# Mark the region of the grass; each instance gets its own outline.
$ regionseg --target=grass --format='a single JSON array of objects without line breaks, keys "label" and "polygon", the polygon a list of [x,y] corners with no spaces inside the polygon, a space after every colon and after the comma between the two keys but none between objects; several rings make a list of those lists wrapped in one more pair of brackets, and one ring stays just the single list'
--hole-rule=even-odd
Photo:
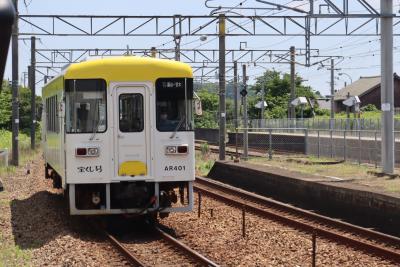
[{"label": "grass", "polygon": [[[12,147],[12,132],[7,130],[1,129],[0,130],[0,149],[2,149],[6,148],[10,151]],[[28,135],[21,133],[19,133],[18,138],[19,142],[19,146],[22,150],[30,148],[30,138]]]},{"label": "grass", "polygon": [[10,244],[10,242],[7,242],[0,232],[0,267],[13,266],[30,266],[30,264],[32,257],[31,251],[27,250],[23,250],[17,245]]},{"label": "grass", "polygon": [[[19,133],[19,165],[23,166],[30,160],[36,156],[40,153],[40,149],[31,150],[30,145],[30,138],[27,134]],[[12,149],[12,132],[2,129],[0,129],[0,149],[8,148],[9,154]],[[15,173],[16,167],[14,166],[0,166],[0,177],[8,174]],[[41,144],[38,141],[37,144]],[[10,159],[10,153],[8,158]]]},{"label": "grass", "polygon": [[[368,111],[360,113],[360,117],[362,119],[380,119],[381,117],[381,111]],[[338,113],[335,113],[335,118],[338,119],[346,119],[347,117],[347,116],[346,112],[342,112]],[[330,117],[330,115],[321,115],[315,117],[316,119],[321,118],[325,118],[329,119]],[[396,119],[400,119],[400,114],[397,114],[393,117]],[[353,119],[354,117],[353,113],[350,113],[350,118]]]},{"label": "grass", "polygon": [[216,155],[210,152],[210,151],[209,147],[207,143],[201,145],[201,151],[196,151],[195,154],[195,165],[196,175],[202,176],[206,176],[213,166],[216,160]]}]

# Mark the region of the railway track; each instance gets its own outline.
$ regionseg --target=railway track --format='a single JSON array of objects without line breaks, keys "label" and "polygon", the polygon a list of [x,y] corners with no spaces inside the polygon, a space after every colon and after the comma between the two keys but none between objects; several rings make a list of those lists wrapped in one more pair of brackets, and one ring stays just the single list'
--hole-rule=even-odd
[{"label": "railway track", "polygon": [[354,248],[395,262],[400,264],[400,238],[395,237],[340,221],[304,210],[288,205],[217,182],[197,176],[194,188],[197,192],[228,204],[255,214],[284,224],[299,230],[321,237],[328,239],[337,243],[346,245]]},{"label": "railway track", "polygon": [[[111,243],[128,261],[131,266],[151,266],[155,265],[160,266],[170,266],[178,264],[188,266],[220,266],[170,235],[156,225],[151,226],[151,233],[146,233],[147,236],[155,236],[157,238],[142,240],[133,244],[122,238],[118,238],[112,234],[106,231],[104,233]],[[144,250],[152,256],[146,259],[146,256],[141,255],[142,253],[138,252],[138,246],[144,246],[147,242],[149,247]],[[161,259],[159,258],[166,255],[166,259]]]},{"label": "railway track", "polygon": [[[267,149],[255,148],[249,147],[249,156],[256,157],[267,157],[268,155],[268,151]],[[275,155],[279,154],[280,155],[291,155],[295,154],[299,155],[303,155],[303,153],[298,152],[298,153],[282,150],[278,150],[274,149],[273,154]],[[225,154],[229,156],[235,157],[236,155],[235,146],[229,145],[227,145],[226,148]],[[218,154],[219,153],[219,149],[215,147],[210,146],[208,150],[212,153]],[[195,146],[195,150],[201,150],[200,145],[200,143],[196,143]],[[239,152],[238,150],[237,156],[240,157],[242,156],[241,147],[239,147]]]}]

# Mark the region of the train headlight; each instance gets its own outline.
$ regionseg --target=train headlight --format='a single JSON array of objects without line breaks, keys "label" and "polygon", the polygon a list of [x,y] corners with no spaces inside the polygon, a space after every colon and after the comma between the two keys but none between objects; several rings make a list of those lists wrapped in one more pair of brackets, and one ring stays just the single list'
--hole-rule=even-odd
[{"label": "train headlight", "polygon": [[88,148],[87,152],[88,151],[87,155],[88,153],[88,156],[99,156],[99,148],[95,147],[90,147],[92,148]]},{"label": "train headlight", "polygon": [[168,155],[172,155],[172,154],[176,155],[183,154],[187,154],[188,152],[188,145],[186,144],[182,145],[174,146],[166,146],[165,149],[165,154]]},{"label": "train headlight", "polygon": [[177,147],[175,146],[166,146],[165,153],[168,154],[176,154],[177,152]]},{"label": "train headlight", "polygon": [[81,148],[76,148],[75,153],[76,156],[79,157],[98,157],[100,153],[100,149],[97,147],[79,147]]}]

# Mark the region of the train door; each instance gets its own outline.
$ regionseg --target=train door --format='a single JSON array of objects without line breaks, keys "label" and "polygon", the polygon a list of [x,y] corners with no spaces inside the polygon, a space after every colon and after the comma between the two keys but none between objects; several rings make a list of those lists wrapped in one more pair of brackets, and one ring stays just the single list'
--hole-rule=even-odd
[{"label": "train door", "polygon": [[148,116],[146,102],[148,104],[146,91],[144,87],[130,87],[124,86],[122,87],[117,87],[117,91],[115,95],[116,105],[115,111],[116,115],[115,119],[116,125],[115,129],[116,143],[116,169],[118,180],[124,180],[128,181],[133,180],[141,180],[145,179],[149,171],[148,153],[147,148],[148,147],[146,135],[147,136],[146,130],[148,127],[146,117]]}]

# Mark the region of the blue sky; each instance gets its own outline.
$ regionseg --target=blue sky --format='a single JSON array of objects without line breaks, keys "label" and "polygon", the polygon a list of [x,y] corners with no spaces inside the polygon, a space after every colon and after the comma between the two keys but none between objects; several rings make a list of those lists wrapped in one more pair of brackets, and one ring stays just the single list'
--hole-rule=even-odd
[{"label": "blue sky", "polygon": [[[191,15],[206,15],[210,14],[210,9],[205,7],[203,0],[148,0],[144,1],[124,0],[71,0],[67,1],[47,0],[19,0],[20,14],[112,15],[172,15],[176,14]],[[344,82],[350,83],[349,75],[354,82],[361,76],[380,75],[380,46],[379,37],[312,37],[311,42],[311,47],[320,49],[320,54],[327,55],[345,56],[344,60],[335,67],[348,75],[336,76],[340,79],[335,79],[335,89],[339,89],[344,86]],[[36,48],[127,48],[148,48],[153,46],[169,48],[173,46],[169,38],[147,37],[47,37],[41,36]],[[247,41],[247,48],[270,49],[288,49],[292,45],[301,48],[305,47],[304,37],[286,37],[231,37],[227,39],[227,48],[239,48],[240,41]],[[330,71],[320,65],[309,68],[296,66],[296,72],[306,80],[305,83],[324,94],[329,94]],[[289,72],[289,64],[277,64],[273,65],[264,65],[264,67],[249,65],[248,72],[251,84],[255,78],[267,69],[273,68],[283,72]],[[20,59],[20,78],[26,70],[30,57],[30,41],[20,41],[19,45]],[[182,41],[182,48],[218,48],[218,40],[203,42],[186,36]],[[217,0],[211,5],[229,5],[233,6],[242,3],[242,7],[262,7],[253,0],[243,0],[239,1],[229,0]],[[400,37],[394,37],[394,71],[400,73],[400,63],[398,43]],[[274,2],[303,8],[307,8],[306,1],[293,1],[285,0]],[[5,78],[11,79],[11,61],[9,56],[5,74]],[[394,0],[394,11],[398,15],[400,1]],[[236,10],[242,14],[254,14],[255,10]],[[257,15],[270,14],[275,11],[257,10]],[[370,0],[370,4],[379,9],[379,0]],[[354,12],[358,11],[361,7],[352,5]],[[21,29],[26,29],[27,25],[20,23]],[[292,14],[287,11],[279,11],[283,14]],[[394,31],[399,32],[399,26]],[[336,0],[336,4],[342,1]]]}]

